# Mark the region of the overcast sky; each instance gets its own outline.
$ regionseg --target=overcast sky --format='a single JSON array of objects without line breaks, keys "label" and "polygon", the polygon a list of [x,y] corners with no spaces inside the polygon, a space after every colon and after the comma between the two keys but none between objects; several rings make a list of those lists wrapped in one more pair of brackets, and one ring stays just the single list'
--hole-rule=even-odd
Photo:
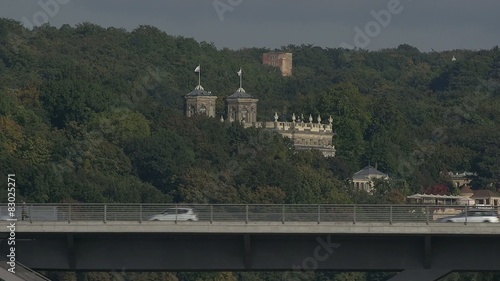
[{"label": "overcast sky", "polygon": [[[395,0],[183,0],[1,0],[0,17],[6,17],[30,24],[43,23],[46,15],[52,25],[59,27],[64,24],[74,25],[83,22],[95,23],[105,27],[114,26],[132,30],[140,25],[152,25],[172,35],[180,35],[194,38],[199,41],[213,42],[219,48],[265,47],[276,48],[290,44],[312,44],[323,47],[355,46],[371,50],[396,47],[404,42],[423,51],[461,49],[488,49],[500,44],[500,0]],[[382,24],[373,22],[375,13],[382,15],[380,20]],[[48,3],[48,12],[44,11],[40,3]],[[387,5],[393,5],[390,10]],[[390,20],[386,15],[390,13]],[[365,35],[359,33],[360,29]]]}]

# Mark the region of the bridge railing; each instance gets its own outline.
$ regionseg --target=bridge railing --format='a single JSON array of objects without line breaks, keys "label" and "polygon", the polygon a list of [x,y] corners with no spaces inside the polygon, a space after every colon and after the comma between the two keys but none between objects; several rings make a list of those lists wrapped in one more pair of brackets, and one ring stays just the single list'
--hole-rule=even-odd
[{"label": "bridge railing", "polygon": [[[100,221],[104,222],[111,221],[147,221],[167,210],[178,210],[178,214],[174,214],[174,219],[170,216],[171,220],[180,221],[184,219],[181,214],[185,208],[191,208],[200,221],[219,222],[240,222],[244,223],[257,222],[350,222],[354,223],[361,222],[395,223],[404,222],[433,223],[446,216],[452,216],[471,208],[470,206],[449,205],[335,205],[331,204],[309,205],[297,205],[285,204],[281,205],[261,204],[250,204],[246,205],[238,204],[115,204],[99,204],[73,203],[71,204],[26,204],[15,209],[19,219],[34,221]],[[6,204],[0,204],[0,215],[4,217],[7,210]],[[498,206],[490,208],[498,214]],[[22,218],[18,215],[22,213]]]}]

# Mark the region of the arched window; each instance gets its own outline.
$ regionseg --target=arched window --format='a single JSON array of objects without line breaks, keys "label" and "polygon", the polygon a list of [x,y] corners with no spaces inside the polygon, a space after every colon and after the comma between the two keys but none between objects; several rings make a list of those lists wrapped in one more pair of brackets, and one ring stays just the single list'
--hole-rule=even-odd
[{"label": "arched window", "polygon": [[192,104],[189,108],[189,116],[194,116],[196,114],[196,110],[195,106],[192,106]]},{"label": "arched window", "polygon": [[232,107],[231,109],[230,118],[233,120],[231,121],[236,121],[237,119],[237,109],[234,107]]},{"label": "arched window", "polygon": [[203,104],[199,109],[199,114],[201,115],[205,115],[207,114],[207,110],[205,106]]},{"label": "arched window", "polygon": [[248,122],[248,111],[245,107],[242,111],[241,118],[242,116],[242,120],[240,121],[247,122]]}]

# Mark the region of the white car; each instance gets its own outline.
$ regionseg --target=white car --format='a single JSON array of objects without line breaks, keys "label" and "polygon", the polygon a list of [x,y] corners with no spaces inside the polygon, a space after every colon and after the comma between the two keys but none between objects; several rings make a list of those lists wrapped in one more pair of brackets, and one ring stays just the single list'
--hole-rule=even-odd
[{"label": "white car", "polygon": [[198,215],[194,213],[193,209],[189,208],[169,208],[171,209],[166,209],[163,213],[151,216],[148,220],[151,221],[198,221]]},{"label": "white car", "polygon": [[457,215],[453,216],[446,217],[439,220],[441,222],[478,222],[495,223],[499,223],[499,216],[497,211],[489,209],[469,209],[466,214],[465,211]]}]

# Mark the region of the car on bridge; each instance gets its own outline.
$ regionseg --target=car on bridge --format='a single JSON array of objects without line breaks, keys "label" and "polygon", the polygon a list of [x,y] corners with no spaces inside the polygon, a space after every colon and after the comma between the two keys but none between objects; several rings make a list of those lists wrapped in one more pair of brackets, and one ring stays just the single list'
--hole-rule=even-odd
[{"label": "car on bridge", "polygon": [[160,214],[154,215],[148,218],[149,221],[198,221],[199,219],[197,214],[196,214],[192,208],[169,208],[164,211],[164,212]]},{"label": "car on bridge", "polygon": [[499,223],[499,216],[496,210],[490,209],[470,209],[457,215],[445,217],[438,220],[441,222],[476,222],[495,223]]}]

